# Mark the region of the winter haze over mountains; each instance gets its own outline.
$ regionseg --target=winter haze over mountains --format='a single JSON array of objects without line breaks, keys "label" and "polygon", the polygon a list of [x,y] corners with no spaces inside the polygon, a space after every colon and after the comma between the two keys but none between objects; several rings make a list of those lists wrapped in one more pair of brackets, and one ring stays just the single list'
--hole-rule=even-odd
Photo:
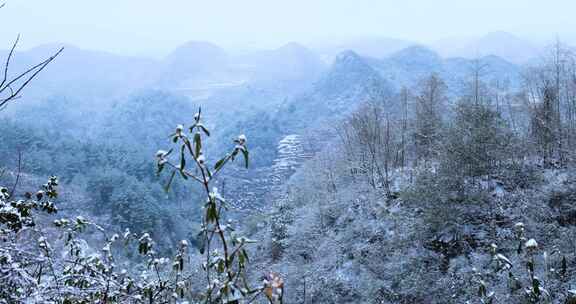
[{"label": "winter haze over mountains", "polygon": [[[4,9],[6,21],[22,35],[19,51],[20,63],[25,64],[60,46],[68,46],[61,63],[44,76],[42,81],[29,96],[47,96],[62,93],[80,92],[109,97],[130,92],[137,88],[169,88],[200,99],[215,91],[259,83],[251,87],[297,88],[315,81],[320,73],[330,66],[338,55],[346,51],[352,51],[365,58],[382,60],[412,46],[425,47],[444,59],[453,58],[475,59],[492,55],[519,66],[539,59],[546,47],[558,38],[569,44],[574,36],[567,27],[558,27],[557,23],[570,24],[572,19],[565,10],[557,11],[553,5],[525,8],[520,15],[515,13],[522,3],[518,1],[509,1],[504,4],[492,0],[482,4],[464,4],[459,1],[447,0],[431,3],[415,0],[392,4],[369,0],[354,6],[350,3],[328,1],[277,3],[273,4],[260,0],[232,4],[223,2],[177,1],[162,5],[148,1],[134,1],[87,3],[65,0],[53,4],[37,1],[10,1]],[[14,32],[7,27],[0,29],[0,40],[8,46],[14,38]],[[554,19],[539,18],[543,14],[555,15]],[[89,68],[77,69],[84,63],[91,63]],[[487,23],[484,16],[491,16]]]},{"label": "winter haze over mountains", "polygon": [[[51,43],[18,52],[19,64],[26,66],[59,47],[65,46],[67,55],[60,59],[60,63],[41,77],[40,82],[27,96],[45,96],[81,92],[89,96],[106,97],[129,92],[139,88],[167,88],[195,98],[202,98],[215,91],[245,86],[274,88],[287,87],[295,88],[312,82],[335,61],[339,54],[351,51],[371,62],[375,60],[397,60],[414,61],[423,60],[425,65],[434,65],[435,61],[444,60],[453,61],[459,58],[470,60],[492,56],[501,60],[505,64],[520,66],[539,60],[546,50],[544,43],[538,43],[504,32],[492,32],[478,38],[454,39],[444,39],[427,44],[406,40],[387,38],[359,38],[344,42],[321,44],[313,43],[309,46],[296,42],[289,42],[275,49],[228,49],[206,41],[191,41],[178,46],[162,58],[148,58],[144,56],[121,55],[109,52],[91,50],[60,43]],[[411,50],[421,50],[416,56],[398,57]],[[90,69],[77,69],[83,63],[90,63]],[[418,59],[418,55],[429,56]]]},{"label": "winter haze over mountains", "polygon": [[355,0],[239,0],[99,0],[0,0],[0,303],[119,303],[230,304],[336,303],[397,304],[576,304],[576,30],[576,2],[565,0]]}]

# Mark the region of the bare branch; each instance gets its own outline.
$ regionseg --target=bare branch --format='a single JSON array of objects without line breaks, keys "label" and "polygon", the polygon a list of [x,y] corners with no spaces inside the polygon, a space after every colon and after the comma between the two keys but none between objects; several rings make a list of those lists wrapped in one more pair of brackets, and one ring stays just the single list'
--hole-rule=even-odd
[{"label": "bare branch", "polygon": [[[4,106],[10,101],[19,98],[19,94],[41,71],[59,55],[60,55],[64,48],[60,48],[54,55],[30,68],[13,79],[8,82],[2,87],[0,87],[0,94],[4,92],[8,88],[11,92],[7,97],[0,99],[0,109]],[[22,84],[20,84],[16,90],[12,90],[12,85],[24,78],[27,78]]]},{"label": "bare branch", "polygon": [[20,39],[20,35],[19,33],[10,51],[5,64],[4,71],[3,79],[1,83],[0,84],[0,88],[2,88],[5,83],[7,79],[8,70],[10,63],[12,57],[15,49]]}]

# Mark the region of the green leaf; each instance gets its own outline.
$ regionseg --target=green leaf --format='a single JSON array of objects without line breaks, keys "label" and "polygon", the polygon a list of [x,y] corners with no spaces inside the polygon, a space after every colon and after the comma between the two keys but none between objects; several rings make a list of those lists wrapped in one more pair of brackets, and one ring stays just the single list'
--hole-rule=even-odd
[{"label": "green leaf", "polygon": [[237,156],[238,152],[239,149],[235,148],[232,153],[230,157],[231,157],[232,161],[234,161],[236,156]]},{"label": "green leaf", "polygon": [[192,157],[195,157],[190,141],[186,138],[184,138],[184,142],[185,144],[188,149],[188,150]]},{"label": "green leaf", "polygon": [[185,152],[185,145],[182,145],[181,149],[180,162],[180,171],[182,171],[184,170],[186,165]]},{"label": "green leaf", "polygon": [[220,170],[225,163],[228,156],[226,156],[217,161],[214,167],[215,172],[216,171]]},{"label": "green leaf", "polygon": [[200,154],[202,146],[201,139],[201,134],[197,132],[198,133],[195,133],[194,137],[195,153],[195,157],[198,158]]},{"label": "green leaf", "polygon": [[247,149],[245,148],[240,150],[242,151],[244,157],[245,163],[245,167],[248,168],[249,166],[249,153]]},{"label": "green leaf", "polygon": [[207,212],[206,221],[210,223],[215,221],[218,215],[217,216],[217,211],[215,205],[216,204],[210,203],[207,207]]},{"label": "green leaf", "polygon": [[238,255],[239,255],[239,260],[238,258],[239,266],[243,267],[245,264],[245,257],[242,251],[240,251]]},{"label": "green leaf", "polygon": [[220,273],[223,273],[225,269],[225,264],[224,260],[220,260],[218,263],[217,267],[217,271]]},{"label": "green leaf", "polygon": [[167,184],[164,188],[165,191],[168,192],[170,188],[172,182],[176,173],[176,171],[173,171],[169,179]]}]

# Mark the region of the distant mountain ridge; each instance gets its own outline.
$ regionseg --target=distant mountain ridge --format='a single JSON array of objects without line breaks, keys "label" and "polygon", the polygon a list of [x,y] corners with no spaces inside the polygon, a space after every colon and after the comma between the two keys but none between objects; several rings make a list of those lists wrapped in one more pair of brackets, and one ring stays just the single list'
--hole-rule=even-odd
[{"label": "distant mountain ridge", "polygon": [[336,43],[327,43],[326,45],[314,47],[318,52],[323,54],[327,57],[332,59],[343,52],[351,50],[362,56],[376,58],[380,59],[400,50],[418,44],[414,41],[384,37],[366,37],[362,38],[350,39]]},{"label": "distant mountain ridge", "polygon": [[[484,56],[476,61],[464,58],[444,58],[426,46],[415,45],[402,49],[383,58],[363,56],[352,50],[344,51],[337,55],[330,65],[326,65],[314,51],[296,43],[291,43],[275,50],[261,51],[243,55],[231,54],[213,44],[201,42],[189,42],[176,50],[163,61],[155,61],[114,55],[72,48],[67,58],[66,53],[52,66],[52,73],[63,73],[50,78],[50,73],[38,80],[34,88],[38,93],[58,92],[58,88],[68,88],[70,82],[85,91],[69,91],[89,101],[92,93],[107,102],[105,97],[147,89],[159,89],[181,96],[188,96],[190,104],[201,105],[218,125],[217,132],[225,136],[236,136],[235,132],[259,132],[265,135],[252,144],[265,151],[272,142],[273,146],[283,137],[290,134],[303,135],[310,130],[327,131],[334,124],[354,111],[361,103],[373,100],[388,101],[403,87],[414,87],[422,79],[434,72],[445,80],[453,96],[461,93],[470,79],[474,65],[481,65],[483,80],[490,83],[506,84],[511,89],[521,86],[521,66],[496,56]],[[99,63],[92,70],[81,68],[87,62]],[[26,52],[17,55],[26,59]],[[74,71],[66,74],[67,70],[74,67]],[[302,141],[306,142],[308,137],[302,136]]]},{"label": "distant mountain ridge", "polygon": [[542,47],[535,44],[527,40],[507,32],[499,31],[492,32],[478,38],[468,39],[453,42],[445,41],[436,42],[432,47],[447,57],[457,57],[474,58],[494,55],[516,64],[524,64],[537,57],[541,52]]},{"label": "distant mountain ridge", "polygon": [[459,57],[443,58],[436,52],[429,48],[421,46],[415,46],[400,51],[380,61],[371,61],[374,67],[380,74],[385,79],[397,86],[405,86],[410,87],[416,85],[418,81],[432,73],[439,75],[447,84],[451,93],[456,94],[461,93],[470,77],[476,65],[482,68],[481,75],[484,82],[491,83],[498,82],[503,84],[505,83],[513,90],[518,88],[521,84],[521,76],[522,66],[515,64],[497,56],[491,55],[470,59]]},{"label": "distant mountain ridge", "polygon": [[[92,100],[126,95],[136,90],[147,88],[164,89],[199,99],[210,99],[215,91],[249,87],[256,90],[267,90],[269,95],[288,96],[307,90],[322,77],[329,67],[348,52],[342,48],[346,47],[379,73],[385,80],[403,85],[434,71],[449,78],[455,78],[450,73],[455,71],[462,74],[469,62],[454,57],[469,59],[478,57],[482,61],[486,60],[489,65],[500,65],[494,70],[517,69],[514,65],[534,55],[537,49],[528,42],[508,33],[495,32],[454,49],[452,55],[433,51],[439,47],[431,48],[408,41],[396,39],[361,39],[341,44],[330,51],[341,50],[338,54],[333,54],[329,64],[324,57],[326,50],[309,48],[294,42],[289,43],[276,49],[251,51],[240,54],[233,53],[209,42],[191,41],[179,46],[162,60],[123,56],[100,51],[86,50],[68,45],[62,55],[38,79],[35,86],[29,90],[25,98],[37,100],[56,95],[75,95]],[[49,44],[16,53],[11,71],[20,71],[50,55],[60,44]],[[508,62],[497,60],[492,56],[497,56]]]},{"label": "distant mountain ridge", "polygon": [[[34,86],[30,86],[23,97],[28,101],[38,101],[53,96],[83,97],[87,100],[105,97],[109,98],[128,94],[133,91],[150,85],[157,77],[157,71],[160,65],[158,61],[151,59],[118,55],[106,52],[81,49],[70,45],[65,45],[64,52],[49,65],[38,77],[34,82]],[[61,46],[60,44],[47,44],[25,51],[16,53],[12,61],[9,71],[13,74],[19,73],[44,60],[56,52]]]},{"label": "distant mountain ridge", "polygon": [[312,83],[326,69],[326,65],[317,53],[310,49],[300,44],[291,42],[276,49],[251,52],[251,53],[235,57],[234,63],[239,69],[243,69],[248,76],[248,81],[256,85],[261,85],[269,87],[293,87],[302,88],[304,84]]}]

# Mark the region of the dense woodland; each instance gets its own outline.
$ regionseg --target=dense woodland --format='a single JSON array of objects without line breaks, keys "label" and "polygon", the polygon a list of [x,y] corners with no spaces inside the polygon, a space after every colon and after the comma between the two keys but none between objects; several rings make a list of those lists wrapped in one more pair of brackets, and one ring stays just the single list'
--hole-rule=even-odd
[{"label": "dense woodland", "polygon": [[278,201],[270,229],[270,257],[262,261],[263,266],[270,262],[287,275],[287,286],[299,286],[298,291],[288,291],[297,301],[350,303],[572,303],[574,294],[574,138],[574,95],[573,52],[557,42],[538,65],[527,67],[522,76],[522,88],[516,92],[504,91],[482,80],[482,65],[473,64],[462,94],[451,94],[446,82],[435,73],[421,79],[413,88],[403,88],[389,99],[371,99],[361,105],[334,128],[335,139],[308,162],[290,179],[286,197]]},{"label": "dense woodland", "polygon": [[[194,42],[183,46],[161,61],[136,60],[72,48],[37,55],[46,48],[17,53],[18,40],[6,54],[0,95],[0,303],[561,303],[576,304],[576,52],[558,40],[534,59],[518,65],[494,55],[475,58],[444,58],[424,46],[410,46],[378,59],[345,50],[326,63],[314,52],[296,44],[252,55],[232,56],[212,44]],[[100,63],[97,69],[86,74],[72,68],[86,57]],[[240,77],[249,77],[249,82],[231,86]],[[145,78],[132,75],[140,69],[147,72]],[[78,79],[78,85],[67,86],[71,77]],[[118,83],[109,82],[110,75],[118,76]],[[193,87],[209,78],[215,82]],[[251,66],[251,71],[239,70],[238,66]]]}]

